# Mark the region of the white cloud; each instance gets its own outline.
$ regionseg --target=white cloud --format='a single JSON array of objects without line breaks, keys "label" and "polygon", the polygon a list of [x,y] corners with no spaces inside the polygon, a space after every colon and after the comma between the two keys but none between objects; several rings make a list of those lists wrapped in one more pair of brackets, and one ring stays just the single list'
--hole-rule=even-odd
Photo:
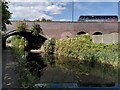
[{"label": "white cloud", "polygon": [[61,20],[57,20],[60,21],[71,21],[68,19],[59,19]]},{"label": "white cloud", "polygon": [[[25,19],[29,20],[40,19],[43,17],[45,17],[45,18],[54,20],[54,18],[50,15],[57,14],[61,14],[63,10],[64,11],[67,8],[65,7],[67,2],[73,2],[71,1],[80,2],[102,2],[100,1],[104,2],[105,0],[56,0],[58,1],[54,0],[7,0],[10,1],[9,8],[10,12],[14,14],[12,14],[12,19],[23,19],[21,20]],[[79,6],[79,8],[83,9],[81,10],[87,9],[83,6]],[[116,2],[120,0],[118,0],[106,0],[106,3],[107,1],[111,1]]]},{"label": "white cloud", "polygon": [[[79,2],[116,2],[120,1],[120,0],[50,0],[48,1],[51,2],[74,2],[72,1]],[[46,0],[8,0],[6,1],[17,2],[45,2],[49,0]]]},{"label": "white cloud", "polygon": [[60,19],[60,21],[66,21],[66,19]]},{"label": "white cloud", "polygon": [[20,19],[24,20],[22,19],[30,20],[41,19],[43,17],[47,19],[55,19],[51,16],[49,15],[52,14],[50,15],[55,14],[61,14],[63,10],[67,9],[65,7],[66,4],[64,3],[55,3],[55,2],[53,3],[49,2],[46,0],[46,2],[10,2],[9,5],[9,9],[12,14],[13,12],[12,17],[12,19]]},{"label": "white cloud", "polygon": [[51,12],[53,14],[60,14],[64,9],[65,11],[65,7],[58,6],[54,5],[46,7],[46,11]]}]

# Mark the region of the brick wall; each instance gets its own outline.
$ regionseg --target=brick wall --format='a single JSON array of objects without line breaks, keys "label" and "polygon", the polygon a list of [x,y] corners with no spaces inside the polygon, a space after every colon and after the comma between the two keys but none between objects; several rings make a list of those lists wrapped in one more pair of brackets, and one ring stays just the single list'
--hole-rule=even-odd
[{"label": "brick wall", "polygon": [[[29,28],[35,23],[36,23],[40,24],[41,28],[42,29],[44,34],[49,37],[55,37],[59,39],[62,38],[67,37],[71,37],[75,35],[79,32],[83,31],[89,34],[92,34],[96,32],[102,32],[100,33],[105,34],[118,33],[118,23],[116,22],[58,22],[60,21],[52,22],[37,22],[27,21],[26,24],[27,24],[27,28]],[[10,30],[15,30],[16,26],[16,21],[12,21],[12,23],[11,21],[12,25],[7,25],[7,29]]]}]

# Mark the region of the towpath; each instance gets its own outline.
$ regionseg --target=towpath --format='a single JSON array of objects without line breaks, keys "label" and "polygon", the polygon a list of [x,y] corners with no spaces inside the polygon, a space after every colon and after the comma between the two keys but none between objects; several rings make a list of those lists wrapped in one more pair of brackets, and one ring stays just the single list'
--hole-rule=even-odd
[{"label": "towpath", "polygon": [[15,72],[15,66],[16,62],[11,50],[8,48],[4,49],[3,48],[2,55],[2,87],[3,89],[8,88],[18,88],[19,87],[18,80],[19,79],[16,73]]}]

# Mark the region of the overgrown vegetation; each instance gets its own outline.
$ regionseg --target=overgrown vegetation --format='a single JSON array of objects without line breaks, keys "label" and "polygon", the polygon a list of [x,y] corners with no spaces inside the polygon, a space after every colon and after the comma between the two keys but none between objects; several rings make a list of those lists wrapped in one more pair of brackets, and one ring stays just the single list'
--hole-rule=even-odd
[{"label": "overgrown vegetation", "polygon": [[52,38],[49,40],[48,39],[44,45],[44,49],[46,53],[50,54],[54,54],[55,50],[55,46],[56,40],[54,37]]},{"label": "overgrown vegetation", "polygon": [[34,23],[31,29],[32,30],[30,30],[33,35],[38,36],[40,34],[38,33],[43,34],[43,32],[39,24],[36,24]]},{"label": "overgrown vegetation", "polygon": [[[116,69],[113,67],[108,65],[97,63],[92,63],[85,61],[87,62],[83,61],[79,61],[79,60],[74,58],[61,56],[56,56],[58,57],[54,59],[56,59],[55,62],[56,65],[61,67],[62,68],[66,70],[67,68],[67,70],[71,70],[81,79],[78,79],[78,83],[81,83],[82,85],[83,81],[81,80],[83,76],[84,78],[87,77],[96,79],[96,77],[98,77],[105,80],[105,82],[101,82],[101,84],[105,84],[117,82],[118,78],[118,69]],[[90,80],[89,78],[88,82]],[[93,82],[89,83],[92,84],[92,83]],[[93,81],[94,83],[94,80]]]},{"label": "overgrown vegetation", "polygon": [[17,59],[19,60],[17,66],[16,64],[16,68],[17,74],[18,74],[20,78],[19,82],[22,87],[25,88],[29,88],[33,87],[35,83],[37,78],[35,78],[37,77],[31,74],[33,73],[31,73],[29,68],[27,66],[26,60],[24,59]]},{"label": "overgrown vegetation", "polygon": [[15,59],[16,57],[17,59],[16,71],[20,78],[19,83],[20,81],[20,85],[24,88],[28,88],[32,87],[35,83],[37,79],[38,78],[33,75],[32,74],[30,71],[30,68],[28,68],[27,63],[25,58],[22,58],[26,56],[25,55],[24,49],[27,44],[27,43],[24,39],[19,36],[13,36],[11,39],[12,49],[15,55]]},{"label": "overgrown vegetation", "polygon": [[[80,76],[81,75],[89,76],[90,75],[95,75],[99,77],[105,78],[105,80],[109,80],[113,82],[115,82],[118,74],[116,73],[119,73],[115,70],[113,66],[115,66],[115,68],[118,64],[118,44],[108,44],[110,45],[102,44],[96,44],[92,42],[92,38],[88,35],[78,35],[78,36],[61,40],[57,40],[54,38],[52,38],[46,41],[44,45],[45,51],[47,53],[45,58],[43,58],[33,57],[31,53],[32,59],[37,60],[45,59],[42,61],[47,62],[51,65],[54,66],[54,65],[59,66],[65,69],[68,69],[74,71],[76,75]],[[18,60],[18,63],[16,67],[17,73],[19,74],[20,78],[20,84],[21,84],[23,88],[29,88],[34,86],[34,85],[39,79],[36,74],[42,69],[41,65],[38,65],[36,66],[35,61],[31,62],[29,62],[30,64],[26,63],[25,59],[21,57],[24,55],[24,47],[28,44],[20,36],[16,36],[12,38],[11,42],[13,46],[13,50]],[[57,54],[68,57],[66,58],[62,58],[58,56],[56,58],[56,55]],[[30,70],[33,70],[34,66],[34,64],[37,69],[32,73],[31,74]],[[33,65],[30,65],[31,63]],[[102,63],[104,64],[99,64]],[[41,75],[40,73],[39,75]],[[81,82],[80,80],[79,82]],[[74,58],[71,58],[72,57]],[[95,63],[97,64],[94,64]]]},{"label": "overgrown vegetation", "polygon": [[18,21],[16,25],[16,30],[19,31],[26,31],[26,23],[23,21]]},{"label": "overgrown vegetation", "polygon": [[25,38],[20,37],[19,35],[14,35],[16,36],[12,36],[12,38],[10,38],[11,43],[13,52],[15,53],[15,57],[19,59],[23,56],[21,55],[24,55],[24,49],[27,45],[27,40],[26,42]]},{"label": "overgrown vegetation", "polygon": [[[76,37],[60,40],[56,40],[55,48],[55,52],[59,55],[63,55],[67,57],[73,57],[78,59],[78,62],[85,61],[93,62],[97,62],[111,65],[116,67],[118,64],[118,44],[108,44],[110,45],[104,44],[96,44],[92,42],[92,37],[88,35],[77,35]],[[44,45],[45,47],[45,49],[50,47],[50,46],[49,42],[51,41],[47,41],[46,43],[48,44]]]},{"label": "overgrown vegetation", "polygon": [[[34,23],[31,28],[31,29],[28,30],[29,31],[30,31],[32,35],[37,36],[40,34],[43,34],[43,32],[39,24]],[[16,30],[20,32],[23,31],[27,31],[27,30],[26,26],[27,28],[26,22],[24,21],[18,21],[16,25]]]}]

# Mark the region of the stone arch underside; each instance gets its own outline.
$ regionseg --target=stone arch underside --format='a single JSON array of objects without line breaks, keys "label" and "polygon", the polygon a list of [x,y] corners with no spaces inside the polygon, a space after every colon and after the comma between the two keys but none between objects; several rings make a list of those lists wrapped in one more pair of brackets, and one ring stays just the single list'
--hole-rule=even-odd
[{"label": "stone arch underside", "polygon": [[102,35],[104,33],[100,32],[95,32],[91,35]]},{"label": "stone arch underside", "polygon": [[86,34],[86,32],[85,31],[81,31],[77,33],[77,35]]},{"label": "stone arch underside", "polygon": [[28,44],[25,48],[25,51],[29,51],[31,49],[39,49],[41,46],[45,41],[46,40],[48,40],[46,38],[40,35],[36,36],[33,35],[29,32],[13,32],[15,33],[10,33],[9,35],[9,33],[3,36],[3,42],[2,40],[3,47],[6,47],[6,41],[8,37],[15,35],[19,35],[23,37],[27,40]]}]

